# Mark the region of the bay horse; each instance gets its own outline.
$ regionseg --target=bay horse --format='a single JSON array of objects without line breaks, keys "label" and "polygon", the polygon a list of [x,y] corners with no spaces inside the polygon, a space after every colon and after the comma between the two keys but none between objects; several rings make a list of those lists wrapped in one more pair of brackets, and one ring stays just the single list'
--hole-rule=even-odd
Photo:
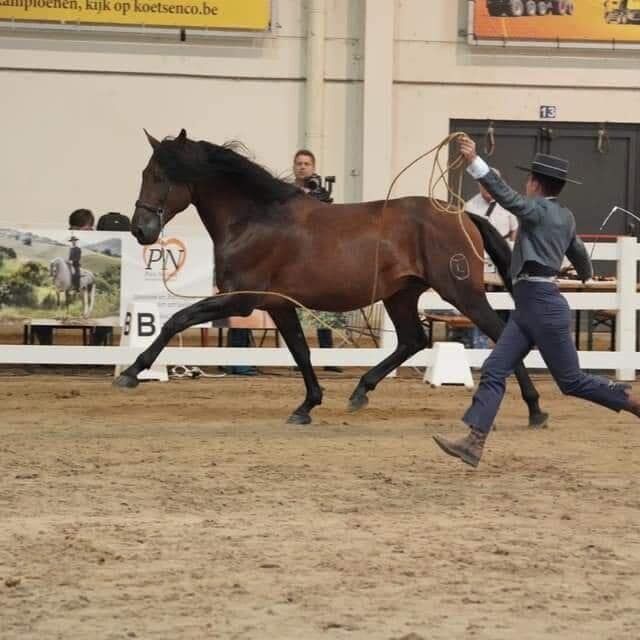
[{"label": "bay horse", "polygon": [[[349,409],[358,410],[368,403],[367,395],[383,378],[428,344],[416,307],[421,294],[431,287],[495,341],[505,325],[489,304],[485,294],[483,253],[483,244],[509,289],[512,283],[509,276],[510,250],[505,240],[484,217],[444,215],[436,210],[437,203],[427,197],[406,197],[384,201],[339,205],[327,204],[310,197],[293,184],[280,180],[236,150],[235,142],[222,145],[188,139],[184,128],[176,138],[159,141],[144,131],[154,152],[142,175],[142,182],[131,225],[131,232],[143,246],[157,241],[165,224],[193,203],[214,244],[216,283],[220,292],[249,291],[253,293],[206,298],[171,316],[153,343],[113,382],[118,387],[136,387],[138,373],[149,368],[172,337],[190,326],[230,316],[247,316],[255,309],[267,310],[275,322],[303,376],[307,395],[287,420],[293,424],[310,424],[310,411],[322,402],[322,390],[311,365],[309,349],[292,301],[271,294],[279,292],[314,310],[349,311],[370,305],[375,278],[375,300],[382,300],[397,332],[398,342],[395,351],[363,375],[349,399]],[[549,416],[539,408],[539,396],[522,363],[515,371],[529,412],[530,425],[543,425]]]},{"label": "bay horse", "polygon": [[[69,298],[69,292],[73,289],[72,278],[72,272],[68,262],[64,258],[58,257],[51,260],[49,267],[49,272],[53,280],[56,291],[57,307],[60,307],[60,292],[64,293],[65,299],[65,304],[68,314]],[[88,318],[92,311],[95,303],[95,295],[96,283],[94,274],[91,271],[80,268],[80,292],[82,296],[83,310],[83,317]]]}]

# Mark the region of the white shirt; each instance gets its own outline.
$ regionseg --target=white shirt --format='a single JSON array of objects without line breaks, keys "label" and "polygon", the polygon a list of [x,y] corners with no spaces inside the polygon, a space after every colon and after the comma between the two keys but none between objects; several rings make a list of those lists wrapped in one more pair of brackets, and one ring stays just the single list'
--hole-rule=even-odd
[{"label": "white shirt", "polygon": [[[515,216],[496,203],[488,219],[504,238],[508,238],[511,233],[516,231],[518,227],[518,223]],[[478,194],[465,203],[465,210],[472,213],[485,217],[490,205],[479,192]]]},{"label": "white shirt", "polygon": [[[511,248],[513,248],[513,241],[508,238],[511,233],[516,231],[518,227],[518,223],[516,217],[496,202],[488,219],[491,223],[508,242]],[[465,210],[471,213],[486,217],[487,212],[492,203],[487,202],[482,195],[479,193],[465,203]],[[476,179],[483,177],[489,172],[489,166],[478,156],[475,160],[467,169],[468,173]],[[485,252],[485,273],[496,273],[497,269]]]}]

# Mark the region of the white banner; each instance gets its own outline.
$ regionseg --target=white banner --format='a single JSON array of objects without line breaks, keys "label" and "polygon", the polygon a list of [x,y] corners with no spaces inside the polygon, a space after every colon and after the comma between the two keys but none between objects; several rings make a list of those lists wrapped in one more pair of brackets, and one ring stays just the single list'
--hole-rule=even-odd
[{"label": "white banner", "polygon": [[168,233],[154,245],[142,246],[128,233],[122,249],[122,293],[121,324],[129,303],[135,300],[153,302],[159,304],[161,324],[178,311],[213,293],[213,246],[209,237],[203,234],[199,236],[189,236],[173,233]]}]

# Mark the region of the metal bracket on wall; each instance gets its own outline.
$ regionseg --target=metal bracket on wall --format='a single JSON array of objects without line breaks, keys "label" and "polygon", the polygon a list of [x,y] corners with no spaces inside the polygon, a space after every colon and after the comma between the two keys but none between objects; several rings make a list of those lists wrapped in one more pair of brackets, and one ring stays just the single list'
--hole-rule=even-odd
[{"label": "metal bracket on wall", "polygon": [[536,146],[535,153],[550,153],[551,142],[552,142],[554,133],[553,129],[548,127],[541,127],[538,129],[538,133],[536,137]]},{"label": "metal bracket on wall", "polygon": [[607,154],[609,151],[609,136],[608,132],[606,128],[606,123],[603,123],[598,131],[597,149],[600,154]]},{"label": "metal bracket on wall", "polygon": [[484,145],[484,151],[486,156],[490,157],[494,154],[496,146],[495,139],[495,130],[493,121],[490,122],[485,134]]},{"label": "metal bracket on wall", "polygon": [[543,140],[550,142],[553,140],[553,129],[548,127],[542,127],[541,130],[541,135]]}]

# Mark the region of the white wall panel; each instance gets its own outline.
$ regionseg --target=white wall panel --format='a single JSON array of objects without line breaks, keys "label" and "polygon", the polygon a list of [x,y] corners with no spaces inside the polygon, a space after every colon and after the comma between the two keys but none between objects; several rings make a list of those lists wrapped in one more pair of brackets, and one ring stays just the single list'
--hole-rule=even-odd
[{"label": "white wall panel", "polygon": [[[190,137],[219,143],[234,138],[242,139],[261,163],[281,172],[289,167],[291,150],[297,146],[301,135],[300,108],[303,83],[294,81],[253,81],[60,73],[0,72],[3,98],[0,104],[0,119],[11,126],[5,128],[3,146],[11,152],[0,154],[0,172],[3,184],[3,222],[28,222],[35,225],[64,224],[70,210],[87,206],[98,215],[110,209],[130,214],[139,189],[141,171],[147,163],[151,151],[142,131],[143,127],[159,138],[176,134],[185,126]],[[179,221],[184,222],[190,217],[185,212]]]},{"label": "white wall panel", "polygon": [[[0,156],[4,204],[0,219],[45,224],[62,223],[71,209],[85,205],[99,213],[111,209],[129,212],[138,190],[139,173],[149,154],[140,130],[145,126],[159,137],[185,126],[192,137],[220,141],[234,137],[242,139],[260,162],[282,174],[290,170],[291,154],[304,140],[305,0],[274,0],[274,32],[250,37],[219,36],[205,42],[169,42],[153,37],[134,41],[123,36],[93,39],[87,33],[44,37],[0,34],[0,116],[4,124],[4,152]],[[395,171],[448,134],[450,118],[537,119],[539,104],[556,104],[560,120],[637,122],[640,104],[640,55],[627,53],[538,50],[508,51],[470,47],[460,29],[466,28],[466,0],[395,0],[394,102],[393,157]],[[327,0],[325,159],[321,172],[337,174],[336,201],[359,200],[362,182],[362,101],[364,0]],[[427,166],[404,177],[396,193],[423,193]],[[193,216],[183,215],[180,222],[193,224]]]}]

